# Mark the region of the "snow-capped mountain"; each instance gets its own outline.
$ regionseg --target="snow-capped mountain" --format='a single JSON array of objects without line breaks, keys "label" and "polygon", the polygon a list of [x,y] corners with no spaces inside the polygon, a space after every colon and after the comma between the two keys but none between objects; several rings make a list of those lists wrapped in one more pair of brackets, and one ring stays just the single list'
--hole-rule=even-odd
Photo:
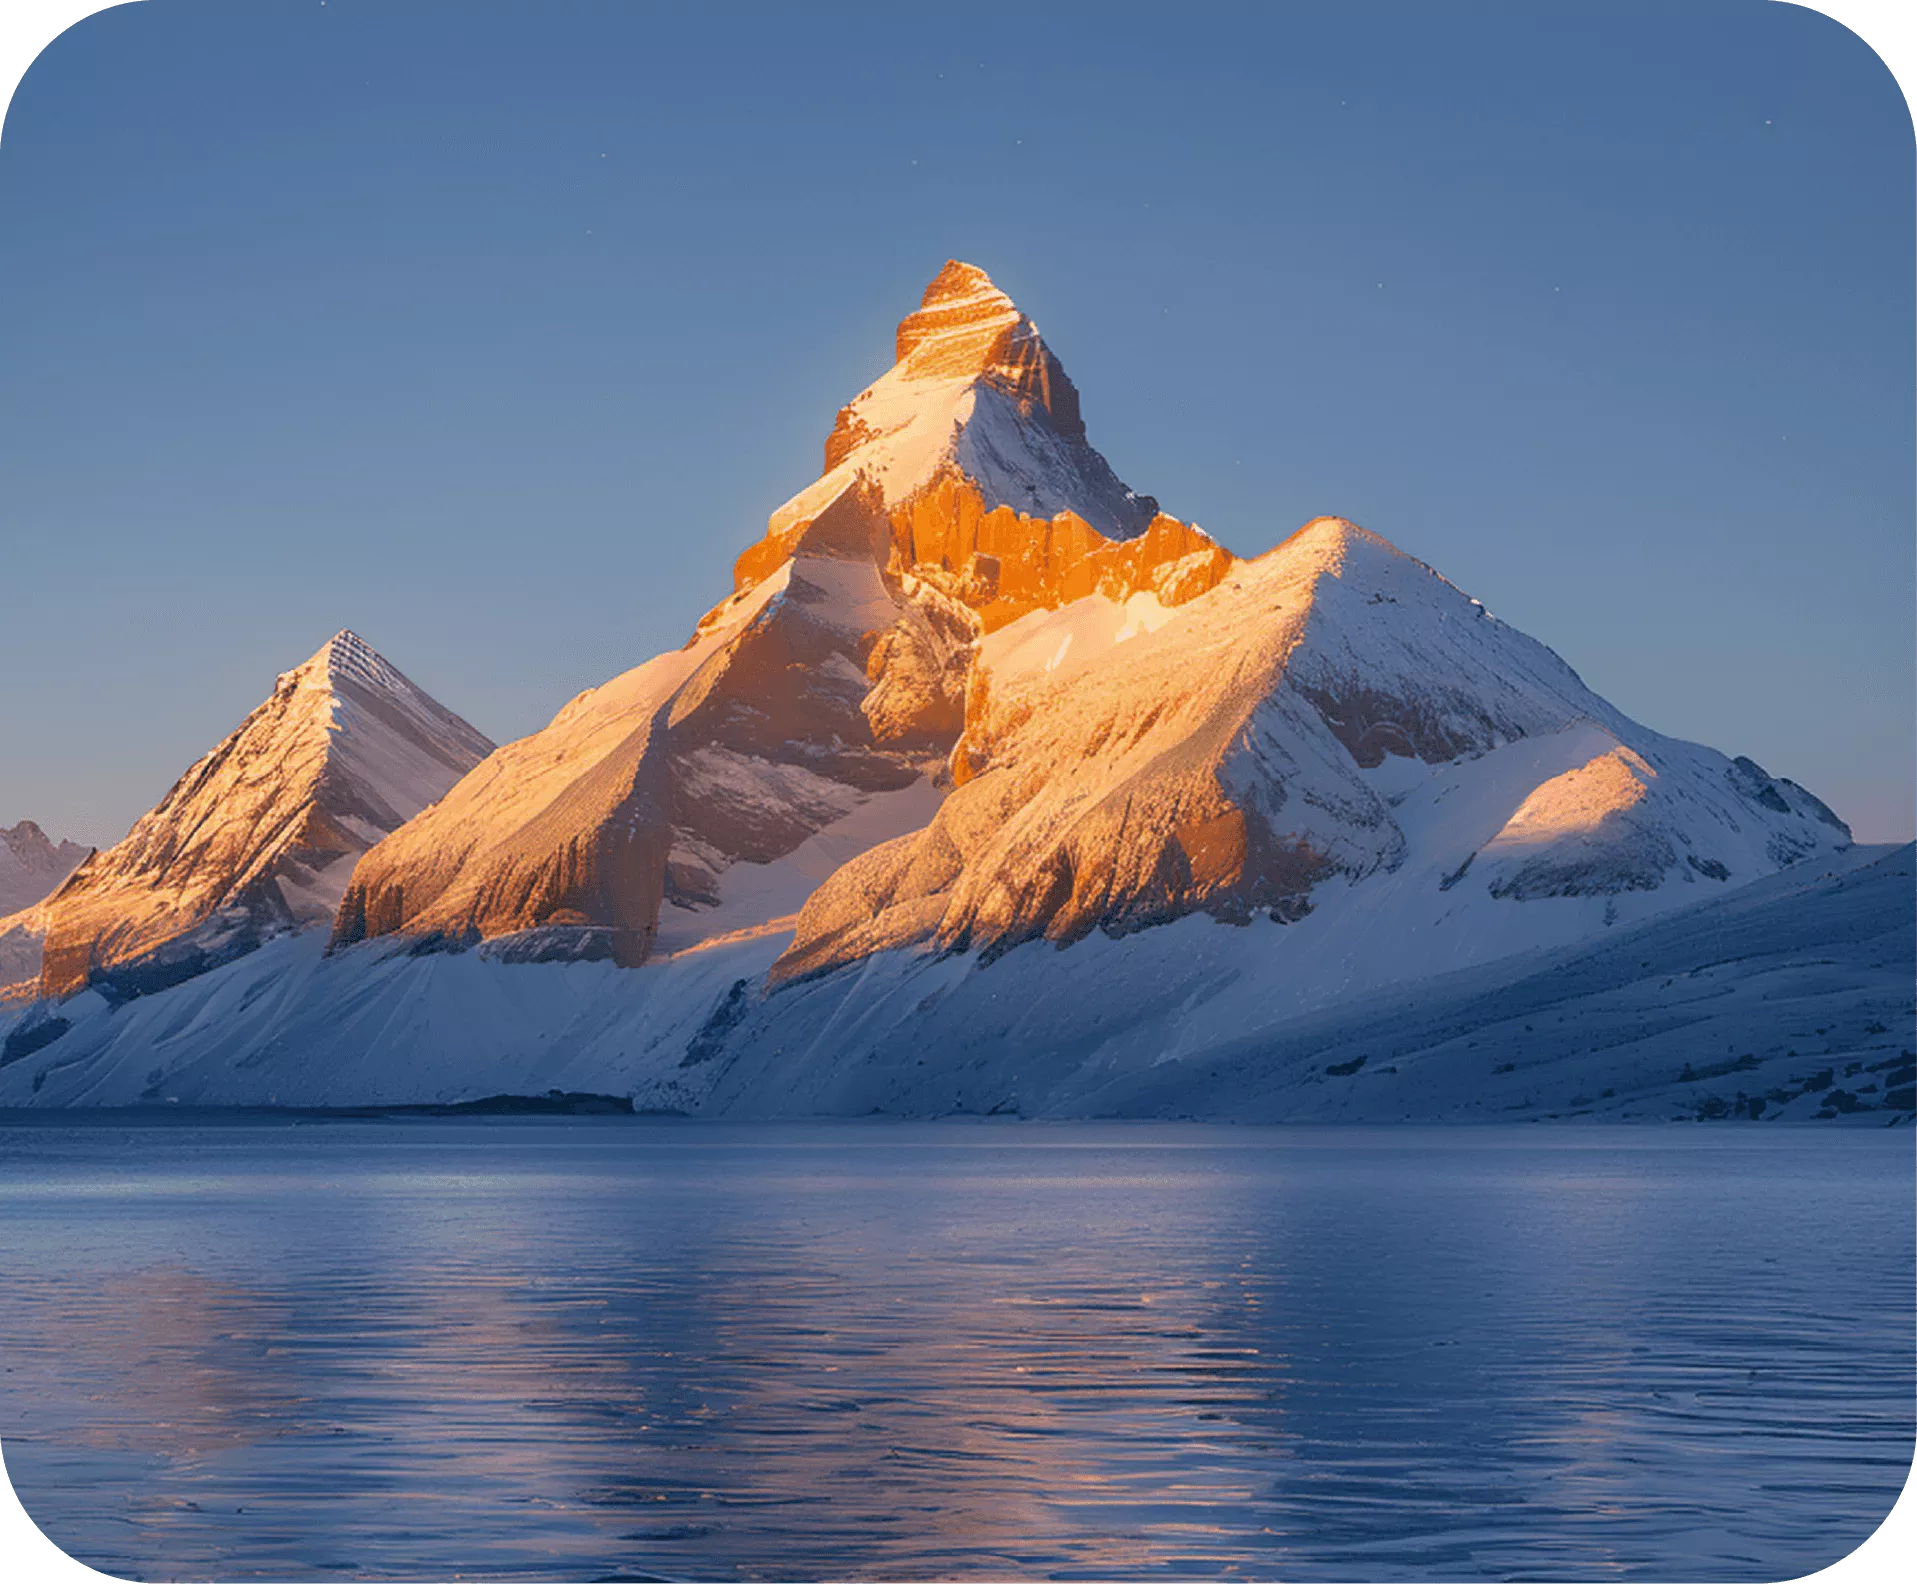
[{"label": "snow-capped mountain", "polygon": [[35,904],[51,893],[87,856],[92,849],[65,839],[55,844],[33,820],[22,820],[12,827],[0,827],[0,918]]},{"label": "snow-capped mountain", "polygon": [[[1746,1041],[1736,1075],[1767,1067],[1766,1115],[1818,1114],[1825,1085],[1802,1037],[1755,1031],[1758,1011],[1791,1005],[1891,1111],[1907,1097],[1909,853],[1865,865],[1840,818],[1797,784],[1625,718],[1546,648],[1371,532],[1324,517],[1246,562],[1126,488],[1086,441],[1075,390],[1030,321],[976,268],[948,263],[900,328],[895,365],[838,415],[820,480],[780,507],[688,642],[569,702],[543,731],[493,751],[460,723],[409,728],[430,767],[353,824],[342,800],[292,794],[316,736],[296,724],[322,708],[289,683],[119,847],[90,861],[46,904],[46,992],[67,999],[0,1014],[0,1103],[418,1103],[555,1089],[620,1094],[647,1108],[714,1114],[901,1113],[1464,1115],[1517,1106],[1688,1115],[1704,1092],[1664,1060],[1682,1041]],[[1546,1073],[1521,1051],[1485,1076],[1466,1037],[1584,983],[1649,1021],[1586,1047],[1569,1006]],[[1734,935],[1772,954],[1746,985],[1709,953]],[[286,928],[320,914],[338,896],[331,938]],[[416,764],[383,738],[355,763]],[[119,998],[205,968],[198,978],[127,1007]],[[1703,1098],[1757,1115],[1735,1086]],[[276,844],[309,804],[326,818]],[[222,876],[187,896],[182,874]]]},{"label": "snow-capped mountain", "polygon": [[896,365],[841,412],[826,447],[826,474],[773,514],[765,537],[739,558],[733,595],[704,616],[689,643],[571,701],[544,731],[499,750],[426,815],[379,845],[357,869],[334,936],[340,946],[395,933],[487,949],[515,961],[608,958],[623,965],[789,917],[826,871],[821,862],[922,824],[937,803],[946,760],[965,725],[969,678],[979,635],[1022,615],[1094,594],[1170,609],[1211,587],[1234,559],[1203,534],[1126,489],[1086,441],[1075,389],[1033,325],[977,268],[949,262],[899,329]]},{"label": "snow-capped mountain", "polygon": [[305,663],[278,677],[273,693],[226,739],[191,768],[120,843],[87,859],[39,909],[44,938],[40,991],[56,997],[93,985],[118,998],[160,989],[253,948],[273,933],[331,919],[355,860],[374,842],[424,809],[492,748],[482,735],[415,686],[357,636],[342,630]]}]

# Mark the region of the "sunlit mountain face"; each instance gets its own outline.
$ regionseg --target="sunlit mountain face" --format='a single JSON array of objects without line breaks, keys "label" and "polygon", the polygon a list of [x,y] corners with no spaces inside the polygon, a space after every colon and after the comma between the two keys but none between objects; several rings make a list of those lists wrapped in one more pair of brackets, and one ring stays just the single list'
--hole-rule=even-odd
[{"label": "sunlit mountain face", "polygon": [[56,997],[92,987],[119,998],[163,988],[251,950],[269,936],[330,920],[355,861],[368,847],[429,804],[493,747],[487,739],[413,685],[355,634],[342,630],[306,662],[279,677],[272,693],[237,730],[189,769],[122,842],[87,859],[44,906],[41,992]]},{"label": "sunlit mountain face", "polygon": [[732,594],[700,619],[688,644],[572,701],[544,731],[502,750],[423,819],[383,845],[357,872],[334,938],[343,945],[390,933],[469,942],[507,937],[515,960],[609,958],[628,967],[703,935],[701,916],[741,928],[731,867],[775,863],[832,826],[886,837],[921,820],[951,776],[950,757],[990,684],[979,664],[979,639],[1033,613],[1097,601],[1101,610],[1136,600],[1145,623],[1215,587],[1235,560],[1206,536],[1127,488],[1087,441],[1076,389],[1034,325],[977,267],[948,262],[898,329],[895,365],[840,412],[826,442],[824,475],[772,513],[765,536],[738,557]]},{"label": "sunlit mountain face", "polygon": [[[1752,875],[1848,838],[1815,801],[1660,747],[1589,692],[1560,661],[1376,538],[1334,518],[1247,564],[1124,485],[1088,442],[1077,391],[1033,322],[978,267],[950,261],[898,329],[895,365],[839,412],[825,447],[825,473],[772,514],[765,537],[738,558],[733,594],[700,621],[688,645],[571,702],[547,730],[506,749],[359,866],[334,938],[343,945],[390,933],[472,942],[511,936],[517,958],[606,956],[636,966],[705,910],[727,919],[728,870],[779,861],[820,832],[860,814],[890,833],[873,800],[962,787],[914,845],[839,873],[809,911],[779,975],[812,972],[901,944],[996,949],[1035,934],[1061,940],[1203,912],[1301,918],[1318,884],[1400,869],[1411,847],[1388,807],[1404,775],[1384,762],[1431,767],[1589,724],[1547,820],[1469,829],[1455,869],[1493,841],[1508,893],[1619,896],[1722,871]],[[1716,809],[1704,852],[1672,825],[1684,807]]]},{"label": "sunlit mountain face", "polygon": [[[131,1098],[388,1101],[558,1089],[613,1094],[672,1111],[1078,1110],[1117,1103],[1177,1109],[1176,1085],[1131,1081],[1162,1066],[1227,1115],[1254,1093],[1285,1107],[1258,1070],[1279,1032],[1462,972],[1588,950],[1766,882],[1764,928],[1789,940],[1804,909],[1891,895],[1834,878],[1859,862],[1845,825],[1812,794],[1751,762],[1653,732],[1614,709],[1556,656],[1420,562],[1343,517],[1321,517],[1243,560],[1125,483],[1091,445],[1079,393],[1033,321],[979,267],[948,261],[899,325],[892,364],[833,419],[819,477],[778,507],[686,642],[567,702],[544,730],[497,749],[347,633],[295,671],[117,847],[85,863],[13,940],[45,1002],[15,1013],[0,1088],[46,1104]],[[1648,1063],[1605,1086],[1555,1078],[1523,1103],[1661,1095],[1679,1079]],[[1399,1064],[1376,1060],[1339,1103],[1394,1105]],[[1488,1104],[1483,1087],[1446,1081],[1408,1102],[1410,1115]],[[1892,907],[1868,938],[1905,928]]]}]

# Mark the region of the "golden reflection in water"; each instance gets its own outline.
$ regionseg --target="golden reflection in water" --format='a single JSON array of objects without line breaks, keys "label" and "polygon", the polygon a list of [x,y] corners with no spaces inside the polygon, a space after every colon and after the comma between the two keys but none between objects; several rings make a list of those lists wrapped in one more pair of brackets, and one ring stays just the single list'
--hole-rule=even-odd
[{"label": "golden reflection in water", "polygon": [[[1533,1572],[1539,1555],[1574,1554],[1593,1577],[1672,1550],[1690,1509],[1795,1556],[1829,1492],[1739,1519],[1752,1479],[1802,1466],[1788,1398],[1728,1392],[1719,1354],[1769,1368],[1791,1355],[1790,1326],[1726,1318],[1724,1292],[1757,1293],[1752,1228],[1789,1243],[1832,1202],[1758,1165],[1714,1200],[1637,1160],[1348,1146],[1143,1148],[1126,1135],[1093,1151],[943,1133],[721,1130],[558,1129],[521,1135],[455,1127],[275,1136],[131,1193],[14,1192],[6,1226],[21,1274],[0,1293],[0,1342],[28,1373],[7,1385],[9,1462],[35,1516],[104,1565],[269,1578],[321,1572],[443,1576],[458,1564],[553,1577],[730,1572],[901,1577],[1210,1571]],[[1859,1414],[1888,1377],[1831,1335],[1829,1387]],[[1815,1263],[1766,1291],[1776,1313],[1802,1316]],[[1737,1477],[1699,1489],[1706,1450]],[[1911,1320],[1883,1298],[1887,1336]],[[1886,1419],[1849,1450],[1896,1437]]]}]

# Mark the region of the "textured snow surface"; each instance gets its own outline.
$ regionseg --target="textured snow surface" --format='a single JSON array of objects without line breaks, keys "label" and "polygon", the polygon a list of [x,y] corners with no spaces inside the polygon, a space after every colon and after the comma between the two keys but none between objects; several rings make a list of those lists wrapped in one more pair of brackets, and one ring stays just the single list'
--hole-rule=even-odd
[{"label": "textured snow surface", "polygon": [[[1240,929],[1199,918],[1119,940],[1095,939],[1063,951],[1031,942],[982,970],[971,959],[888,956],[863,964],[856,987],[829,979],[776,992],[731,1035],[735,1059],[716,1080],[709,1107],[755,1114],[1012,1112],[1041,1116],[1183,1116],[1246,1121],[1601,1115],[1631,1120],[1697,1115],[1699,1106],[1770,1094],[1765,1114],[1807,1118],[1824,1109],[1832,1083],[1880,1106],[1899,1093],[1909,1108],[1914,917],[1911,848],[1878,859],[1856,852],[1778,875],[1631,928],[1622,924],[1557,948],[1495,955],[1492,943],[1458,942],[1457,972],[1396,978],[1390,958],[1395,943],[1411,957],[1438,944],[1415,926],[1397,939],[1368,940],[1356,914],[1308,946],[1306,930],[1258,922]],[[1303,986],[1329,977],[1331,994]]]},{"label": "textured snow surface", "polygon": [[1151,592],[1136,592],[1120,602],[1097,593],[1054,610],[1036,610],[983,637],[978,644],[978,665],[998,691],[1036,672],[1055,677],[1074,672],[1105,656],[1113,646],[1165,626],[1177,618],[1184,607],[1167,607]]},{"label": "textured snow surface", "polygon": [[731,1116],[1004,1113],[1034,1116],[1188,1116],[1227,1120],[1569,1117],[1653,1119],[1737,1114],[1808,1120],[1822,1113],[1880,1122],[1909,1109],[1917,912],[1911,848],[1862,850],[1807,864],[1644,923],[1409,983],[1358,985],[1309,1012],[1292,978],[1310,970],[1297,931],[1263,921],[1239,928],[1199,917],[1123,939],[1096,938],[1064,951],[1030,942],[984,968],[970,958],[886,954],[846,977],[762,993],[780,936],[709,945],[632,973],[605,963],[509,965],[472,953],[420,955],[375,944],[325,957],[319,932],[287,936],[184,985],[116,1007],[89,991],[54,1008],[0,1009],[0,1105],[413,1103],[555,1089],[630,1094],[638,1105]]},{"label": "textured snow surface", "polygon": [[662,955],[705,949],[746,938],[776,937],[783,946],[800,908],[821,882],[850,859],[876,845],[924,827],[944,796],[928,780],[921,778],[900,791],[874,794],[854,803],[846,813],[808,837],[788,854],[765,863],[741,862],[731,865],[722,876],[720,900],[709,906],[669,903],[663,908],[655,950]]}]

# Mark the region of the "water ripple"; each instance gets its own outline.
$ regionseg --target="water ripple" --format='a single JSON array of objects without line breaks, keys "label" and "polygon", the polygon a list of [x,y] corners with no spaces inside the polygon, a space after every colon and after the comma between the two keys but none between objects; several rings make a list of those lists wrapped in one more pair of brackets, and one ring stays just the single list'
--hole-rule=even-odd
[{"label": "water ripple", "polygon": [[13,1481],[41,1525],[75,1556],[121,1577],[801,1578],[806,1577],[1781,1578],[1813,1571],[1859,1544],[1896,1499],[1912,1455],[1912,1161],[1908,1137],[1759,1130],[1270,1130],[1163,1127],[722,1126],[577,1120],[0,1127],[0,1428]]}]

